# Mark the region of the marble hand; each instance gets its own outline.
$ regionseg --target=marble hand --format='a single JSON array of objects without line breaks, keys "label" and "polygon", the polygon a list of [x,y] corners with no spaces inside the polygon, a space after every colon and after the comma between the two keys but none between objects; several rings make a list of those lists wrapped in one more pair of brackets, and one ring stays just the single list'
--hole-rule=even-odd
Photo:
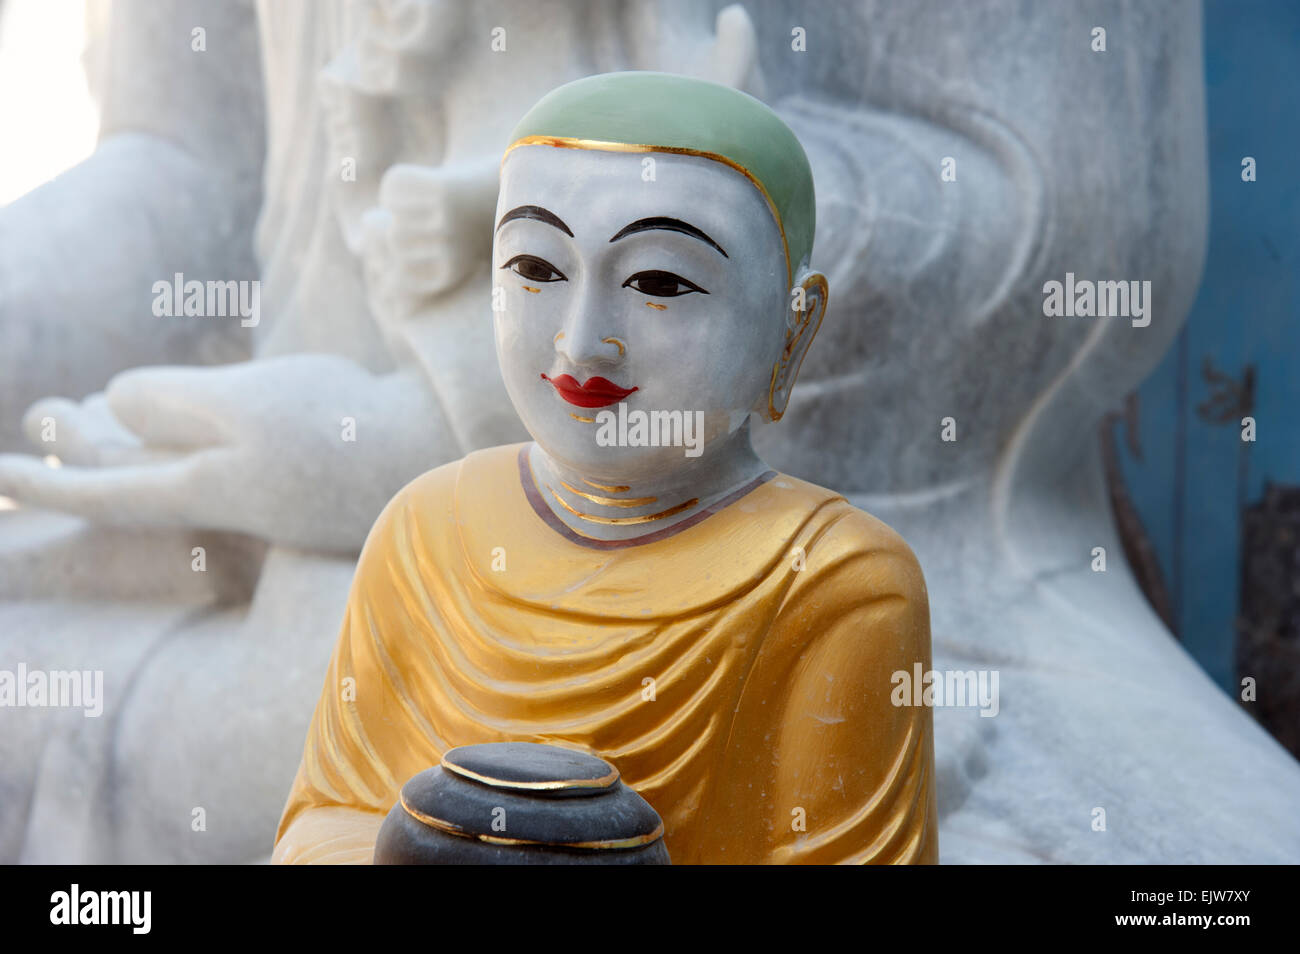
[{"label": "marble hand", "polygon": [[172,457],[170,453],[147,447],[136,434],[126,427],[115,417],[104,392],[97,392],[78,402],[62,398],[48,398],[35,402],[24,415],[22,425],[24,435],[33,446],[46,449],[62,465],[102,467],[136,464]]},{"label": "marble hand", "polygon": [[421,311],[429,300],[461,284],[490,254],[492,215],[496,196],[495,159],[436,167],[407,164],[394,165],[383,175],[378,207],[369,211],[363,221],[363,258],[372,307],[382,320],[399,321]]},{"label": "marble hand", "polygon": [[433,399],[418,376],[408,371],[378,377],[346,359],[324,355],[300,355],[210,368],[166,367],[138,369],[114,377],[105,392],[76,403],[57,399],[38,402],[25,417],[29,438],[63,463],[54,467],[36,456],[0,455],[0,493],[31,507],[69,512],[106,525],[183,526],[243,532],[280,544],[327,551],[356,551],[385,502],[408,480],[437,462],[448,432]]}]

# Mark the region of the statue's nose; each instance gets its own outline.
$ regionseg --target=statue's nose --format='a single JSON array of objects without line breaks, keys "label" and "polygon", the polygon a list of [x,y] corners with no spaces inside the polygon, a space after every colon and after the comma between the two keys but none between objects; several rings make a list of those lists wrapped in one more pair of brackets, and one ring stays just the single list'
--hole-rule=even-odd
[{"label": "statue's nose", "polygon": [[582,294],[577,297],[574,308],[561,330],[554,336],[556,351],[576,366],[609,366],[618,364],[627,351],[626,342],[615,336],[608,303],[594,300],[599,297],[591,294]]},{"label": "statue's nose", "polygon": [[587,335],[570,337],[568,333],[561,331],[556,338],[556,351],[576,366],[605,365],[616,365],[626,352],[626,344],[619,338],[612,336],[597,337],[593,335]]}]

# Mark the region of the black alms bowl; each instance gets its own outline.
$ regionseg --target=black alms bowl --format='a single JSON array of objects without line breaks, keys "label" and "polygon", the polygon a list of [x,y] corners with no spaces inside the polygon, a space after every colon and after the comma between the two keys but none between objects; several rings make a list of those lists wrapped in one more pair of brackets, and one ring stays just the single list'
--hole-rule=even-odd
[{"label": "black alms bowl", "polygon": [[439,765],[408,779],[380,830],[374,856],[375,864],[669,864],[660,817],[642,797],[620,781],[615,767],[595,756],[549,745],[508,741],[449,749]]}]

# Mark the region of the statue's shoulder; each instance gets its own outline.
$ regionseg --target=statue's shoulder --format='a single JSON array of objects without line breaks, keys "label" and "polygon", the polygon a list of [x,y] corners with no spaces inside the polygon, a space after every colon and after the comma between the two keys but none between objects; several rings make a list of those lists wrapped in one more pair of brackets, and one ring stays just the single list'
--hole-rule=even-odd
[{"label": "statue's shoulder", "polygon": [[390,505],[421,510],[438,509],[443,506],[450,506],[455,496],[457,485],[468,480],[503,478],[513,481],[517,473],[519,452],[523,444],[490,447],[474,451],[464,457],[432,469],[415,478],[398,492]]},{"label": "statue's shoulder", "polygon": [[[438,466],[416,477],[395,494],[376,521],[367,540],[366,548],[390,542],[406,533],[405,528],[417,525],[427,529],[454,519],[458,490],[466,485],[489,479],[505,482],[516,479],[517,461],[521,444],[487,448],[472,452],[461,459]],[[421,534],[428,543],[428,534]]]},{"label": "statue's shoulder", "polygon": [[807,560],[808,568],[834,574],[855,573],[865,586],[894,592],[910,599],[926,599],[926,588],[920,564],[911,548],[900,534],[882,520],[850,503],[842,494],[787,475],[778,475],[770,482],[774,488],[788,492],[813,514],[807,529]]}]

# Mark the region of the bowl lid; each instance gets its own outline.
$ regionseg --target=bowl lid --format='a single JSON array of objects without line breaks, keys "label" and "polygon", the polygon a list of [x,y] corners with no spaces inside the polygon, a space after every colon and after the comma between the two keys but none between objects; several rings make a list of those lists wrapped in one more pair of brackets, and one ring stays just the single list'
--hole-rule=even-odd
[{"label": "bowl lid", "polygon": [[450,749],[442,756],[441,767],[458,775],[493,788],[541,792],[580,789],[608,789],[619,781],[619,771],[608,762],[590,754],[549,745],[518,742],[505,742],[462,746]]},{"label": "bowl lid", "polygon": [[548,745],[510,742],[460,747],[446,752],[440,765],[413,776],[402,788],[399,801],[402,811],[413,820],[436,831],[500,845],[557,847],[576,850],[627,850],[641,848],[662,839],[664,825],[656,812],[640,795],[619,780],[617,770],[607,761],[590,754]]}]

